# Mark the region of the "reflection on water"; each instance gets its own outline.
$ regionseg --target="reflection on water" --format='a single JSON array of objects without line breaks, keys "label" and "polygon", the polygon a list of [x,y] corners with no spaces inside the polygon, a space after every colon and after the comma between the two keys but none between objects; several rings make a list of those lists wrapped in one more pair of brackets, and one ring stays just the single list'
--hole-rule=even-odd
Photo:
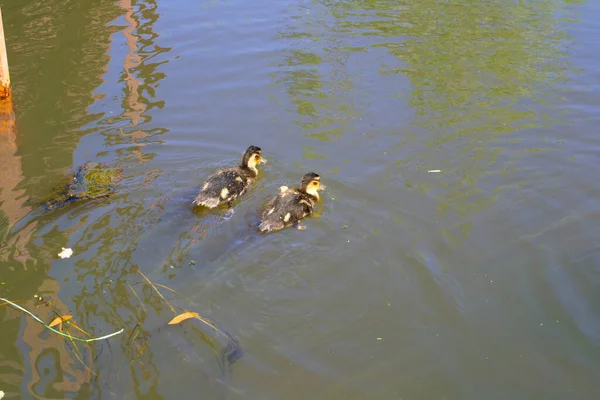
[{"label": "reflection on water", "polygon": [[[392,180],[396,174],[412,189],[424,194],[431,193],[439,199],[438,212],[442,214],[452,211],[461,215],[488,209],[496,195],[487,195],[478,187],[481,180],[493,174],[507,172],[515,160],[527,154],[503,155],[503,149],[498,144],[498,135],[520,131],[519,140],[534,129],[548,124],[552,115],[557,118],[558,88],[573,70],[563,46],[566,35],[557,29],[561,20],[558,12],[564,5],[554,1],[535,1],[518,3],[465,1],[459,3],[431,0],[427,1],[402,3],[387,1],[341,2],[325,2],[336,20],[334,31],[349,35],[349,42],[340,43],[360,52],[384,50],[397,61],[387,57],[378,72],[386,76],[400,75],[409,80],[411,87],[409,93],[403,88],[391,96],[405,99],[416,116],[394,130],[400,130],[402,139],[393,152],[399,159],[387,177]],[[442,169],[443,178],[415,182],[412,173],[403,171],[414,169]]]},{"label": "reflection on water", "polygon": [[[124,328],[125,334],[99,343],[74,346],[12,309],[0,308],[0,388],[10,398],[191,398],[349,398],[483,398],[493,393],[499,398],[596,398],[599,375],[597,297],[600,280],[595,218],[600,187],[593,175],[597,109],[594,41],[600,9],[596,4],[535,0],[517,3],[466,0],[273,2],[120,0],[88,3],[28,1],[3,7],[15,87],[15,124],[5,125],[0,133],[0,164],[7,173],[0,178],[0,292],[49,321],[56,313],[73,315],[78,324],[95,337]],[[190,204],[202,179],[215,168],[236,162],[249,144],[261,145],[269,161],[230,221],[223,220],[223,210],[192,210]],[[281,183],[294,184],[309,169],[320,173],[329,188],[315,218],[307,219],[308,230],[262,235],[255,231],[260,208]],[[112,198],[71,204],[47,213],[36,213],[38,201],[76,166],[90,160],[115,164],[126,171],[121,191]],[[166,325],[176,312],[197,311],[205,320]],[[72,259],[56,260],[61,246],[75,250]],[[34,295],[41,295],[50,305],[36,303]],[[157,286],[150,285],[133,266]]]},{"label": "reflection on water", "polygon": [[[91,117],[84,110],[93,100],[90,94],[90,83],[97,84],[106,60],[110,30],[105,25],[116,17],[113,8],[101,2],[79,7],[77,11],[68,6],[52,9],[49,2],[19,2],[18,7],[3,7],[14,94],[16,126],[1,135],[13,143],[11,151],[2,155],[2,162],[11,165],[10,170],[3,170],[3,178],[12,179],[13,185],[2,185],[2,209],[10,213],[8,220],[11,227],[31,208],[32,201],[57,181],[56,169],[69,168],[72,162],[71,153],[82,133],[72,130]],[[22,393],[27,399],[36,393],[51,396],[61,394],[90,391],[91,375],[80,367],[69,348],[70,344],[47,332],[40,324],[12,310],[6,310],[4,319],[0,352],[3,357],[0,385],[8,398]],[[47,275],[49,253],[33,243],[39,236],[43,221],[34,220],[18,230],[2,237],[0,281],[3,295],[19,301],[27,308],[36,310],[33,293],[51,299],[54,309],[64,313],[69,308],[60,300],[58,282]],[[65,23],[75,32],[80,32],[77,47],[56,46],[73,34],[64,30]]]}]

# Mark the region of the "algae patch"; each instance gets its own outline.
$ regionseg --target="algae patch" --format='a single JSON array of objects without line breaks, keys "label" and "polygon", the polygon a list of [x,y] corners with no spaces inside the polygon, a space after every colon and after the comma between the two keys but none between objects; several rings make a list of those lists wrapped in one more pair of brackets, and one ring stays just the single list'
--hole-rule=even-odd
[{"label": "algae patch", "polygon": [[122,180],[123,174],[121,168],[116,168],[101,164],[88,162],[77,169],[71,180],[67,185],[58,188],[53,191],[44,202],[48,209],[52,209],[73,201],[79,200],[94,199],[110,196],[116,192],[116,184]]}]

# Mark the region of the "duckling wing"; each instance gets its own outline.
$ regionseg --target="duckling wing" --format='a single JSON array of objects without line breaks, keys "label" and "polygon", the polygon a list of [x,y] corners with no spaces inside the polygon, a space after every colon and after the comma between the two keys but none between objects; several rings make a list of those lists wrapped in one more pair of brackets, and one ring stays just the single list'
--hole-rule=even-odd
[{"label": "duckling wing", "polygon": [[288,226],[296,224],[303,218],[312,212],[313,204],[296,191],[291,190],[286,192],[281,193],[269,202],[265,210],[262,215],[262,220],[259,229],[262,231],[269,231],[278,230]]},{"label": "duckling wing", "polygon": [[217,171],[205,181],[200,192],[192,204],[205,206],[209,208],[213,208],[225,202],[231,201],[242,195],[246,191],[248,183],[247,178],[236,168],[230,168]]}]

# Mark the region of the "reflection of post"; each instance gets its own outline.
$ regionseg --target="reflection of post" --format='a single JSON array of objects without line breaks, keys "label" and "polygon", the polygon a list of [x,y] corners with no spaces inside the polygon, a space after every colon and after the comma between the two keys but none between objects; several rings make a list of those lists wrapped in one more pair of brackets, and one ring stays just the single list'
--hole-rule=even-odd
[{"label": "reflection of post", "polygon": [[[139,92],[140,80],[136,79],[130,70],[141,63],[141,59],[138,53],[138,38],[134,33],[138,27],[138,23],[134,17],[134,12],[132,6],[132,0],[120,0],[120,6],[126,11],[125,18],[129,26],[124,29],[123,33],[126,39],[129,50],[125,58],[124,65],[126,76],[125,80],[127,87],[126,100],[127,108],[123,114],[131,120],[131,126],[137,126],[142,120],[142,113],[145,111],[146,107],[143,103],[139,101]],[[136,143],[135,139],[147,136],[141,129],[127,134],[122,127],[120,131],[123,136],[130,138],[131,142],[140,146],[140,144]],[[143,161],[143,155],[140,149],[132,151],[139,161]]]},{"label": "reflection of post", "polygon": [[[80,344],[70,343],[68,339],[47,331],[45,327],[27,317],[27,322],[23,324],[21,340],[25,345],[27,358],[29,364],[28,371],[31,376],[23,380],[29,394],[39,399],[44,393],[40,393],[46,385],[38,385],[45,381],[55,391],[62,394],[61,398],[66,398],[83,391],[91,384],[92,376],[93,361],[90,356],[90,352]],[[44,280],[38,289],[38,293],[42,293],[45,299],[51,300],[54,308],[60,311],[60,315],[67,315],[68,307],[60,301],[58,294],[59,290],[59,282],[49,278]],[[55,314],[47,307],[35,308],[35,301],[29,301],[26,306],[48,322],[55,318]],[[41,368],[37,367],[43,360],[54,365],[57,371],[64,371],[63,373],[49,374],[42,376]],[[77,331],[71,329],[68,333],[78,335]],[[79,354],[74,349],[68,350],[72,346],[77,346]],[[86,366],[82,368],[80,362]],[[47,312],[47,316],[43,313]]]},{"label": "reflection of post", "polygon": [[135,78],[130,70],[141,62],[140,57],[137,53],[138,50],[137,43],[138,38],[134,33],[138,25],[137,21],[133,17],[134,13],[132,7],[131,0],[120,0],[120,6],[126,11],[125,18],[129,25],[128,27],[124,29],[123,33],[126,38],[129,51],[125,58],[124,65],[126,76],[126,83],[128,87],[127,100],[127,104],[129,108],[126,113],[130,118],[133,126],[137,125],[141,119],[141,115],[145,109],[144,103],[139,102],[139,96],[138,89],[141,82]]},{"label": "reflection of post", "polygon": [[5,213],[8,219],[9,226],[11,226],[25,215],[30,210],[22,206],[26,199],[22,190],[16,190],[17,186],[22,179],[22,170],[20,157],[16,156],[17,147],[16,142],[16,135],[14,129],[14,113],[9,99],[2,99],[0,102],[0,169],[2,172],[0,175],[0,206]]},{"label": "reflection of post", "polygon": [[[17,222],[30,212],[31,208],[23,205],[27,200],[24,189],[18,190],[17,186],[23,179],[21,157],[16,155],[17,150],[15,126],[15,117],[10,98],[1,98],[0,104],[0,214],[5,214],[8,225],[6,229],[7,234]],[[4,238],[0,236],[0,261],[5,261],[10,257],[19,261],[24,265],[30,257],[26,246],[37,223],[33,221],[17,233],[13,232],[5,244]]]},{"label": "reflection of post", "polygon": [[15,124],[14,114],[12,104],[6,47],[5,43],[1,9],[0,12],[0,172],[0,207],[5,214],[8,221],[8,229],[30,210],[22,205],[27,200],[22,191],[15,190],[22,178],[21,160],[16,155],[17,148],[16,143],[16,137],[14,128]]}]

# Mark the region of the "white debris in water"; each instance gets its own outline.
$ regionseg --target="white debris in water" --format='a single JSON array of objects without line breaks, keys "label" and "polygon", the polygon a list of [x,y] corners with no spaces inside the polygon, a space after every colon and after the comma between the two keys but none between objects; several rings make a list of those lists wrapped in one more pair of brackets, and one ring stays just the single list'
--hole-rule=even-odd
[{"label": "white debris in water", "polygon": [[64,248],[63,246],[62,251],[57,255],[62,259],[69,258],[72,256],[73,252],[73,250],[69,248]]},{"label": "white debris in water", "polygon": [[0,400],[4,397],[5,393],[2,391],[0,391]]},{"label": "white debris in water", "polygon": [[431,169],[433,170],[428,170],[428,173],[439,173],[442,171],[438,169]]}]

